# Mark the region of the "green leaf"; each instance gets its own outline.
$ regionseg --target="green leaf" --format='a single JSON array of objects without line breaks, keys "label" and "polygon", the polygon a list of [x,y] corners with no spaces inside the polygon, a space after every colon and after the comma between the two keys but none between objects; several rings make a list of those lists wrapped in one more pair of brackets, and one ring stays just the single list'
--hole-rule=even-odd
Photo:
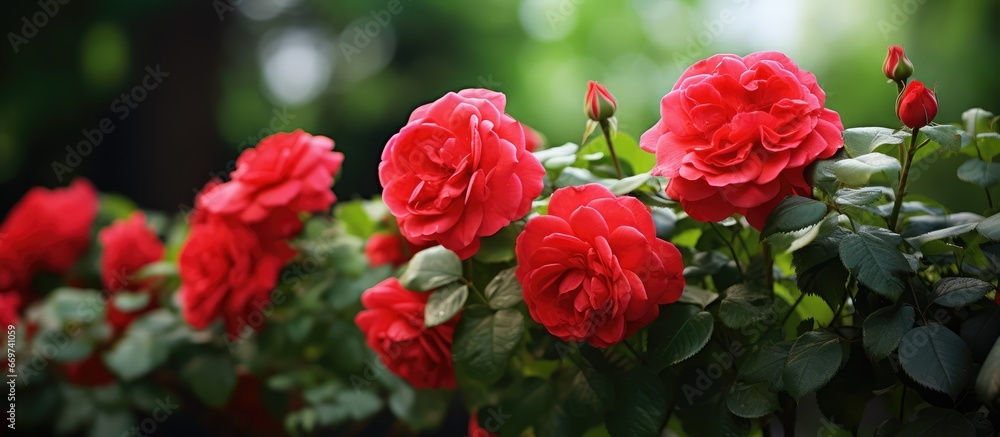
[{"label": "green leaf", "polygon": [[523,291],[520,283],[517,279],[515,273],[517,267],[512,267],[502,271],[487,284],[484,291],[485,296],[491,309],[497,310],[514,307],[523,300]]},{"label": "green leaf", "polygon": [[376,226],[376,222],[370,217],[365,208],[363,201],[337,202],[335,214],[340,223],[344,225],[348,233],[361,238],[367,238],[374,233]]},{"label": "green leaf", "polygon": [[117,292],[112,298],[112,303],[116,309],[125,313],[133,313],[142,309],[146,308],[150,300],[150,294],[141,292],[137,293],[123,292]]},{"label": "green leaf", "polygon": [[582,368],[573,378],[565,404],[570,415],[583,418],[600,417],[614,405],[615,395],[613,383],[607,376],[591,368]]},{"label": "green leaf", "polygon": [[236,386],[237,379],[235,371],[235,364],[228,356],[216,354],[201,354],[193,357],[181,370],[180,374],[181,378],[200,400],[207,405],[214,407],[220,407],[225,405],[234,391]]},{"label": "green leaf", "polygon": [[759,418],[777,410],[778,406],[777,394],[768,389],[768,383],[764,382],[753,384],[746,384],[738,381],[733,387],[727,397],[727,406],[732,413],[740,417],[749,418]]},{"label": "green leaf", "polygon": [[811,331],[804,334],[797,339],[790,350],[782,375],[784,387],[790,395],[797,399],[822,387],[829,382],[846,361],[849,355],[849,348],[847,342],[840,337],[826,332],[818,331]]},{"label": "green leaf", "polygon": [[975,384],[975,389],[979,400],[988,406],[990,410],[996,413],[1000,413],[1000,339],[998,339],[987,356],[981,368]]},{"label": "green leaf", "polygon": [[703,309],[720,297],[719,294],[713,291],[691,285],[685,285],[682,294],[678,300],[679,303],[686,303],[700,306]]},{"label": "green leaf", "polygon": [[379,411],[382,407],[382,400],[379,395],[371,391],[355,390],[345,390],[337,393],[336,398],[338,403],[346,408],[351,418],[356,421],[364,419]]},{"label": "green leaf", "polygon": [[958,152],[964,144],[968,143],[971,137],[962,129],[953,125],[947,124],[939,124],[941,125],[926,126],[920,129],[920,133],[922,133],[935,142],[941,145],[942,149],[946,152]]},{"label": "green leaf", "polygon": [[514,250],[516,240],[523,227],[516,223],[501,228],[495,235],[480,239],[480,248],[473,257],[477,260],[487,263],[497,263],[506,262],[514,259],[515,255]]},{"label": "green leaf", "polygon": [[973,303],[981,299],[990,291],[996,289],[992,284],[975,278],[959,277],[942,278],[933,288],[933,292],[935,296],[933,302],[943,306],[954,308],[959,308]]},{"label": "green leaf", "polygon": [[990,128],[991,121],[994,117],[994,114],[982,108],[972,108],[963,112],[961,118],[965,127],[966,134],[970,135],[974,135],[980,132],[992,130]]},{"label": "green leaf", "polygon": [[971,353],[960,337],[941,324],[932,324],[915,328],[905,334],[901,340],[898,353],[901,366],[916,382],[928,388],[948,394],[955,400],[964,387],[971,373]]},{"label": "green leaf", "polygon": [[149,372],[166,361],[169,354],[168,345],[161,341],[155,332],[139,328],[133,324],[122,338],[107,352],[103,356],[104,361],[108,368],[123,380],[128,381],[135,379]]},{"label": "green leaf", "polygon": [[615,395],[616,403],[614,407],[606,416],[607,428],[612,436],[644,437],[643,436],[655,437],[659,436],[661,426],[666,419],[667,413],[667,393],[660,378],[652,371],[644,367],[636,367],[624,375],[615,385]]},{"label": "green leaf", "polygon": [[900,295],[904,288],[903,273],[909,271],[909,264],[900,251],[892,241],[900,240],[899,236],[877,228],[865,226],[860,229],[858,233],[848,235],[840,242],[839,253],[844,265],[862,283],[874,291],[895,301]]},{"label": "green leaf", "polygon": [[750,383],[767,382],[772,390],[781,390],[784,386],[782,379],[783,370],[793,343],[789,341],[783,341],[760,347],[747,356],[747,358],[740,363],[739,374],[742,380]]},{"label": "green leaf", "polygon": [[770,213],[761,232],[761,238],[765,239],[772,234],[794,232],[820,222],[825,216],[827,212],[827,205],[822,202],[799,196],[786,196]]},{"label": "green leaf", "polygon": [[1000,241],[1000,214],[995,214],[981,221],[975,229],[983,236],[994,241]]},{"label": "green leaf", "polygon": [[174,277],[178,276],[179,272],[177,264],[175,262],[167,261],[160,261],[148,264],[141,268],[135,275],[135,280],[141,280],[153,277]]},{"label": "green leaf", "polygon": [[614,194],[618,196],[623,196],[637,190],[646,185],[649,181],[654,179],[654,177],[648,173],[641,173],[633,176],[626,177],[613,183],[608,189]]},{"label": "green leaf", "polygon": [[896,132],[891,129],[880,127],[860,127],[847,129],[843,132],[843,136],[845,148],[849,156],[853,157],[857,157],[871,153],[877,148],[884,145],[895,145],[903,143],[910,135],[903,131]]},{"label": "green leaf", "polygon": [[130,433],[130,427],[133,431],[138,423],[132,413],[126,409],[120,409],[108,411],[99,411],[95,417],[88,434],[95,437],[106,436],[115,436],[126,435]]},{"label": "green leaf", "polygon": [[468,286],[453,283],[440,288],[431,293],[425,307],[424,320],[425,326],[429,328],[435,326],[442,324],[450,320],[460,312],[468,297]]},{"label": "green leaf", "polygon": [[728,328],[739,329],[752,323],[772,316],[774,312],[770,297],[761,291],[753,291],[744,284],[738,284],[728,288],[725,292],[726,296],[720,304],[719,317]]},{"label": "green leaf", "polygon": [[887,358],[891,352],[896,349],[903,335],[912,328],[915,318],[915,312],[913,308],[907,305],[893,306],[879,309],[867,317],[863,324],[863,339],[864,347],[870,356],[876,360]]},{"label": "green leaf", "polygon": [[839,180],[846,185],[851,186],[863,186],[868,184],[871,177],[877,174],[884,174],[890,181],[895,180],[900,170],[900,163],[895,158],[879,153],[872,153],[854,158],[843,159],[837,162],[834,166],[834,173]]},{"label": "green leaf", "polygon": [[857,189],[845,188],[837,191],[835,198],[835,202],[839,205],[866,206],[874,203],[882,199],[885,195],[882,189],[875,187],[868,187]]},{"label": "green leaf", "polygon": [[982,159],[989,162],[995,157],[1000,155],[1000,133],[993,132],[979,133],[975,137],[975,142],[971,142],[971,147],[967,147],[963,148],[963,152],[969,150],[967,154],[973,157]]},{"label": "green leaf", "polygon": [[957,175],[960,180],[982,187],[991,187],[1000,184],[1000,164],[991,162],[985,162],[976,158],[972,158],[964,162],[957,170]]},{"label": "green leaf", "polygon": [[932,231],[915,237],[907,238],[907,243],[916,248],[921,248],[926,244],[930,242],[959,236],[968,232],[972,232],[976,229],[978,222],[974,223],[968,223]]},{"label": "green leaf", "polygon": [[419,291],[426,291],[433,290],[461,279],[462,273],[462,266],[460,258],[453,252],[441,246],[436,246],[418,252],[408,264],[400,279],[402,286],[408,290]]},{"label": "green leaf", "polygon": [[450,394],[439,390],[417,390],[406,384],[401,384],[390,395],[387,402],[392,413],[403,421],[414,430],[423,430],[437,428],[443,420],[448,409]]},{"label": "green leaf", "polygon": [[495,313],[485,306],[472,306],[467,308],[456,328],[452,347],[452,351],[456,374],[479,381],[487,385],[495,383],[504,373],[508,363],[520,342],[524,329],[524,321],[521,313],[513,309],[504,309]]},{"label": "green leaf", "polygon": [[997,338],[1000,338],[1000,306],[995,305],[991,305],[974,312],[971,316],[962,323],[960,330],[960,335],[965,342],[969,345],[973,358],[975,362],[982,362],[990,351],[994,344]]},{"label": "green leaf", "polygon": [[699,352],[709,341],[713,332],[714,318],[711,313],[700,311],[699,307],[683,304],[673,304],[663,309],[657,319],[653,321],[649,328],[647,360],[654,371],[658,372],[667,367],[685,360]]},{"label": "green leaf", "polygon": [[917,412],[917,418],[912,422],[906,425],[900,430],[898,435],[909,437],[918,437],[922,436],[933,437],[947,436],[952,437],[971,437],[976,436],[975,428],[963,415],[954,410],[936,407],[927,407]]}]

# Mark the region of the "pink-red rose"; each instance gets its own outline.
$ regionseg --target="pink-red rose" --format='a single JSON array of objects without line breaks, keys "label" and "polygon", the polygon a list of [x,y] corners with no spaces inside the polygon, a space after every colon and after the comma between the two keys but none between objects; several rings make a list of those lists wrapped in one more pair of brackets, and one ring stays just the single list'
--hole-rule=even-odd
[{"label": "pink-red rose", "polygon": [[[179,268],[182,285],[179,291],[182,303],[182,313],[186,321],[197,329],[202,329],[221,316],[230,335],[239,336],[246,325],[257,331],[261,326],[267,308],[270,304],[270,295],[275,286],[282,267],[295,256],[295,251],[282,239],[263,238],[241,222],[224,216],[208,216],[204,222],[192,226],[188,241],[180,253]],[[252,322],[253,313],[259,313],[260,322]]]},{"label": "pink-red rose", "polygon": [[451,354],[451,348],[455,326],[460,317],[456,317],[443,324],[428,328],[424,325],[424,310],[430,293],[420,293],[404,289],[396,278],[389,278],[364,292],[361,299],[365,309],[358,313],[355,319],[356,324],[365,335],[369,346],[376,352],[388,369],[419,389],[454,388],[456,384]]},{"label": "pink-red rose", "polygon": [[887,56],[883,65],[883,72],[886,77],[893,81],[904,81],[912,75],[914,71],[914,67],[910,60],[906,56],[902,46],[889,46]]},{"label": "pink-red rose", "polygon": [[907,85],[903,92],[899,97],[897,112],[899,119],[908,127],[915,129],[929,125],[936,115],[938,111],[938,104],[934,91],[925,87],[920,81],[914,80]]},{"label": "pink-red rose", "polygon": [[568,341],[587,341],[598,347],[605,347],[622,341],[656,318],[659,313],[658,305],[675,302],[681,294],[685,284],[681,254],[673,245],[656,237],[651,213],[640,201],[631,197],[617,197],[604,187],[596,184],[562,188],[554,192],[549,203],[548,215],[532,218],[516,241],[517,268],[515,273],[523,288],[524,299],[533,319],[547,328],[553,335]]},{"label": "pink-red rose", "polygon": [[538,160],[525,149],[525,137],[522,125],[505,113],[506,98],[503,94],[483,89],[468,89],[455,93],[449,93],[432,103],[424,105],[414,110],[407,125],[389,140],[383,152],[379,172],[380,181],[384,189],[383,199],[399,223],[401,233],[412,242],[436,242],[455,252],[464,260],[478,251],[480,237],[493,235],[503,227],[529,213],[532,200],[542,192],[544,171]]},{"label": "pink-red rose", "polygon": [[98,238],[103,248],[101,259],[101,271],[103,284],[108,291],[113,292],[124,290],[137,290],[143,286],[134,277],[139,270],[149,264],[161,260],[164,253],[164,246],[152,229],[146,226],[146,218],[143,212],[135,212],[126,220],[117,220],[111,225],[100,231]]},{"label": "pink-red rose", "polygon": [[61,274],[67,272],[88,247],[90,242],[90,230],[98,209],[97,190],[85,179],[75,179],[69,187],[51,190],[39,187],[33,188],[13,207],[0,228],[0,289],[26,288],[33,277],[39,270]]},{"label": "pink-red rose", "polygon": [[837,113],[824,107],[825,95],[812,73],[800,69],[786,56],[777,52],[759,52],[742,58],[734,55],[716,55],[696,63],[683,73],[671,91],[660,101],[661,120],[641,136],[640,144],[643,149],[656,154],[657,163],[651,173],[669,178],[666,194],[679,202],[691,217],[700,221],[720,221],[735,213],[743,214],[752,226],[759,230],[774,207],[788,195],[811,196],[811,188],[804,176],[805,168],[814,161],[832,156],[843,144],[841,134],[843,126]]},{"label": "pink-red rose", "polygon": [[204,208],[213,213],[238,216],[240,220],[248,224],[258,223],[275,214],[275,210],[288,210],[294,213],[327,211],[336,199],[330,188],[344,158],[343,154],[332,151],[335,142],[324,136],[314,136],[298,130],[291,133],[278,133],[262,139],[255,148],[244,151],[238,158],[236,168],[231,174],[231,180],[202,197],[203,203],[197,207]]}]

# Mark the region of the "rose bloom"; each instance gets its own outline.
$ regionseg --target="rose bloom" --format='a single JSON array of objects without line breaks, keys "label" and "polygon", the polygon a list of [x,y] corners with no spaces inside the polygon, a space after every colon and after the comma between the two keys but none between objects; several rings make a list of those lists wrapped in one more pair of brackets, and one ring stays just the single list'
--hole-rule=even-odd
[{"label": "rose bloom", "polygon": [[364,250],[367,259],[371,266],[378,266],[386,264],[390,264],[395,267],[402,265],[411,259],[413,255],[430,246],[423,244],[415,244],[408,241],[400,235],[389,233],[375,233],[370,236],[366,243]]},{"label": "rose bloom", "polygon": [[657,163],[651,173],[669,178],[666,194],[679,202],[691,217],[700,221],[720,221],[736,213],[744,215],[750,224],[759,230],[774,207],[788,195],[811,196],[811,188],[804,176],[805,168],[814,161],[832,156],[843,144],[841,134],[843,126],[837,113],[824,107],[825,95],[813,74],[799,69],[789,58],[779,52],[759,52],[743,58],[733,55],[716,55],[696,63],[683,73],[671,91],[660,101],[661,120],[641,136],[640,147],[655,154]]},{"label": "rose bloom", "polygon": [[101,258],[101,271],[103,284],[108,292],[114,293],[125,290],[148,294],[149,302],[145,307],[129,312],[122,311],[115,305],[113,299],[109,300],[105,310],[107,320],[116,333],[121,333],[139,316],[157,307],[155,292],[152,281],[136,281],[133,276],[146,265],[162,260],[165,247],[151,228],[147,227],[145,214],[138,210],[124,220],[117,220],[111,225],[99,232],[98,239],[103,247]]},{"label": "rose bloom", "polygon": [[0,290],[13,289],[25,292],[33,276],[40,270],[60,274],[65,273],[88,248],[90,241],[90,229],[98,210],[98,198],[95,188],[85,179],[75,179],[69,187],[50,190],[39,187],[32,188],[10,211],[0,228]]},{"label": "rose bloom", "polygon": [[470,413],[470,419],[468,427],[468,432],[467,437],[497,437],[498,434],[489,431],[481,427],[478,422],[476,410]]},{"label": "rose bloom", "polygon": [[234,336],[239,336],[245,325],[255,330],[262,327],[251,322],[253,313],[262,313],[270,304],[270,293],[274,289],[281,269],[296,253],[283,239],[265,238],[238,220],[230,217],[207,214],[199,218],[199,222],[192,224],[188,240],[180,254],[178,265],[182,284],[179,290],[183,315],[189,324],[198,329],[203,329],[218,318],[222,318],[229,333]]},{"label": "rose bloom", "polygon": [[451,354],[451,348],[455,326],[460,317],[456,317],[443,324],[428,328],[424,324],[424,310],[430,293],[420,293],[404,289],[397,278],[388,278],[363,293],[361,300],[365,309],[357,314],[355,321],[360,330],[365,333],[368,345],[376,352],[388,369],[408,382],[416,389],[433,389],[438,388],[453,389],[456,384]]},{"label": "rose bloom", "polygon": [[107,368],[102,359],[100,352],[95,352],[82,360],[70,363],[63,364],[62,369],[64,375],[69,382],[75,385],[87,387],[97,387],[107,385],[115,382],[116,378]]},{"label": "rose bloom", "polygon": [[561,188],[552,194],[547,215],[531,219],[517,240],[515,249],[518,263],[515,273],[523,288],[524,299],[533,319],[547,328],[550,333],[566,341],[587,341],[598,347],[606,347],[622,341],[656,318],[659,313],[658,305],[675,302],[680,296],[685,284],[681,254],[672,244],[657,238],[651,213],[640,201],[631,197],[617,197],[601,185],[589,184],[583,186]]},{"label": "rose bloom", "polygon": [[164,252],[164,246],[152,229],[146,226],[146,217],[140,210],[130,215],[128,219],[115,221],[112,225],[100,231],[98,238],[103,247],[101,258],[101,266],[102,280],[107,290],[113,292],[126,289],[133,290],[141,288],[141,284],[134,280],[134,276],[139,270],[147,265],[162,259]]},{"label": "rose bloom", "polygon": [[417,108],[412,114],[407,125],[389,140],[383,152],[379,170],[380,182],[384,188],[383,199],[399,223],[401,233],[411,241],[420,242],[436,241],[466,260],[478,251],[480,237],[491,236],[511,222],[522,217],[530,211],[532,200],[541,193],[545,171],[537,159],[526,150],[524,128],[505,112],[506,99],[503,94],[483,89],[467,89],[456,93],[449,93],[436,101]]},{"label": "rose bloom", "polygon": [[290,133],[278,133],[262,139],[255,148],[244,151],[237,160],[236,170],[231,173],[231,180],[218,186],[216,190],[201,197],[205,200],[198,207],[217,214],[237,215],[241,221],[250,224],[258,223],[272,215],[275,209],[286,209],[296,213],[324,211],[329,209],[336,199],[330,188],[333,183],[334,175],[339,171],[344,158],[342,153],[332,151],[335,142],[324,136],[313,136],[300,130]]}]

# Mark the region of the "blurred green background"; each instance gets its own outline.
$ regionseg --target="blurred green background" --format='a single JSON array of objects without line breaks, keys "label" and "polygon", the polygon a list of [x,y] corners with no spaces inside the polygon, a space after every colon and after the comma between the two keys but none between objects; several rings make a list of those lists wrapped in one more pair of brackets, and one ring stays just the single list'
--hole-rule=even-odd
[{"label": "blurred green background", "polygon": [[[122,193],[144,207],[176,212],[212,175],[224,175],[239,151],[272,132],[298,128],[332,137],[348,160],[334,191],[343,199],[370,196],[380,191],[376,171],[382,146],[405,123],[411,109],[454,89],[485,86],[508,94],[508,113],[543,133],[551,144],[580,140],[584,123],[582,100],[588,78],[604,82],[619,100],[620,129],[637,137],[658,119],[658,102],[687,65],[713,54],[781,50],[816,75],[828,95],[827,106],[841,113],[845,126],[900,125],[893,112],[895,86],[886,83],[880,68],[888,45],[901,43],[916,66],[915,78],[936,85],[940,102],[939,122],[957,121],[965,108],[980,107],[1000,113],[1000,83],[997,79],[1000,1],[857,0],[794,2],[778,0],[483,0],[472,2],[433,0],[379,0],[360,2],[305,0],[44,0],[5,2],[1,21],[9,45],[0,50],[0,200],[5,210],[32,185],[60,186],[76,175],[91,178],[102,191]],[[953,208],[983,212],[982,193],[954,179],[955,163],[940,161],[917,180],[913,191],[933,196]],[[88,156],[66,157],[81,141],[94,138],[104,119],[106,132]],[[159,82],[146,76],[157,67],[167,75]]]}]

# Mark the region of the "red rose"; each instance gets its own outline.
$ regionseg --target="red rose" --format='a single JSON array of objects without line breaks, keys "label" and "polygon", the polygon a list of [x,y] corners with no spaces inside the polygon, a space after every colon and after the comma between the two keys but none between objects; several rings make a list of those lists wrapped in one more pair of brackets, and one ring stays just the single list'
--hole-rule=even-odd
[{"label": "red rose", "polygon": [[98,209],[97,193],[92,185],[84,179],[76,179],[69,187],[50,190],[39,187],[32,188],[11,210],[0,228],[0,289],[16,289],[23,292],[30,283],[32,276],[40,270],[61,274],[66,272],[86,250],[90,242],[90,229]]},{"label": "red rose", "polygon": [[540,150],[544,144],[544,140],[540,133],[534,129],[523,124],[522,125],[524,131],[525,141],[525,150],[529,152],[534,152]]},{"label": "red rose", "polygon": [[523,288],[524,299],[533,319],[544,326],[554,335],[568,341],[588,341],[597,347],[606,347],[622,341],[656,318],[659,313],[658,305],[675,302],[681,294],[685,284],[681,255],[673,245],[657,238],[651,214],[641,202],[631,197],[616,197],[607,189],[597,184],[557,189],[551,198],[547,215],[530,219],[516,242],[517,268],[515,273]]},{"label": "red rose", "polygon": [[296,254],[284,240],[271,238],[264,238],[238,220],[222,216],[205,215],[200,222],[192,225],[187,243],[181,251],[178,265],[182,284],[179,290],[183,315],[189,324],[198,329],[204,329],[217,318],[223,318],[229,333],[234,336],[239,336],[244,326],[249,326],[255,330],[261,328],[261,323],[254,321],[254,313],[262,320],[270,303],[270,293],[275,287],[280,269]]},{"label": "red rose", "polygon": [[499,434],[494,433],[480,427],[478,422],[477,415],[477,411],[472,411],[470,415],[470,419],[468,429],[468,433],[467,437],[498,437]]},{"label": "red rose", "polygon": [[680,202],[684,210],[693,218],[700,221],[720,221],[735,213],[743,214],[754,228],[761,229],[771,210],[787,195],[811,196],[811,188],[804,178],[804,168],[816,160],[832,156],[843,144],[841,133],[843,127],[838,113],[824,108],[825,96],[812,73],[801,70],[783,54],[775,52],[759,52],[743,58],[733,55],[716,55],[696,63],[683,73],[673,88],[661,101],[661,120],[641,136],[640,144],[643,149],[656,154],[657,164],[651,173],[669,178],[666,194]]},{"label": "red rose", "polygon": [[397,267],[405,263],[411,259],[415,253],[428,247],[427,245],[415,244],[398,235],[389,233],[375,233],[369,237],[365,246],[364,251],[370,265],[375,266],[390,264]]},{"label": "red rose", "polygon": [[585,97],[585,103],[584,110],[585,114],[590,120],[599,121],[606,120],[614,116],[617,109],[617,103],[614,96],[602,85],[592,80],[588,82],[588,88]]},{"label": "red rose", "polygon": [[196,206],[218,214],[237,215],[241,221],[249,224],[258,223],[274,214],[276,210],[287,209],[294,213],[324,211],[328,210],[335,200],[331,187],[334,175],[339,171],[344,158],[343,154],[332,151],[334,144],[332,140],[324,136],[313,136],[300,130],[290,133],[278,133],[265,138],[254,148],[245,151],[238,157],[236,170],[231,173],[231,180],[219,186],[202,197],[203,203]]},{"label": "red rose", "polygon": [[932,122],[938,111],[938,105],[935,94],[931,89],[925,87],[920,81],[914,80],[908,84],[902,93],[899,97],[897,111],[899,119],[908,127],[916,129],[926,126]]},{"label": "red rose", "polygon": [[430,293],[420,293],[404,289],[397,278],[388,278],[363,293],[361,300],[365,309],[358,313],[355,319],[357,326],[365,333],[368,345],[376,352],[389,370],[406,380],[417,389],[454,388],[456,384],[451,354],[451,348],[455,326],[459,319],[459,315],[443,324],[428,328],[424,324],[424,310]]},{"label": "red rose", "polygon": [[383,152],[379,172],[380,182],[384,188],[383,199],[399,223],[401,233],[411,241],[436,241],[466,260],[479,249],[479,238],[492,235],[511,222],[522,217],[530,211],[532,200],[541,193],[545,171],[537,159],[525,149],[524,131],[520,124],[504,112],[506,101],[504,94],[482,89],[467,89],[456,93],[449,93],[435,102],[417,108],[412,114],[407,125],[390,139]]},{"label": "red rose", "polygon": [[14,292],[0,292],[0,325],[4,328],[10,325],[16,325],[19,320],[19,316],[18,312],[20,307],[21,300],[18,294]]},{"label": "red rose", "polygon": [[124,290],[136,290],[142,287],[132,278],[142,267],[162,259],[164,252],[164,246],[155,233],[146,226],[146,216],[140,211],[136,211],[127,220],[117,220],[111,225],[100,231],[98,238],[104,248],[101,257],[101,270],[103,283],[108,291],[113,292]]}]

